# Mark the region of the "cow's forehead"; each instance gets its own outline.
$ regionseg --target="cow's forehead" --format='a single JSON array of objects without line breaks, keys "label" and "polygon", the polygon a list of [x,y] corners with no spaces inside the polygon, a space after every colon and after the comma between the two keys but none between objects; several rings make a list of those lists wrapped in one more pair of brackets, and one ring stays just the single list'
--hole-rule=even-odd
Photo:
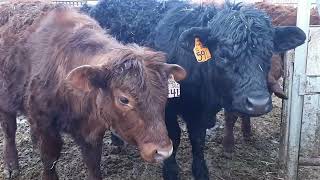
[{"label": "cow's forehead", "polygon": [[208,26],[211,30],[212,35],[217,37],[217,39],[220,39],[219,43],[225,43],[227,49],[229,47],[229,52],[231,57],[237,57],[241,61],[259,61],[259,59],[264,60],[268,63],[269,62],[268,58],[271,54],[273,50],[273,41],[274,29],[271,24],[270,20],[266,14],[259,10],[250,7],[246,7],[238,10],[231,10],[229,9],[223,10],[214,17],[208,24]]},{"label": "cow's forehead", "polygon": [[252,7],[244,7],[237,10],[227,9],[222,10],[213,17],[208,24],[213,31],[221,31],[231,35],[236,34],[241,35],[241,34],[245,35],[253,33],[272,32],[273,30],[270,19],[263,11],[256,9]]},{"label": "cow's forehead", "polygon": [[120,88],[120,90],[130,94],[132,96],[137,98],[138,99],[143,98],[144,100],[148,98],[153,98],[159,96],[166,96],[167,90],[167,78],[165,75],[165,73],[160,71],[161,70],[147,68],[146,66],[138,71],[134,69],[129,70],[127,71],[123,71],[120,73],[116,73],[113,78],[113,86],[116,87]]}]

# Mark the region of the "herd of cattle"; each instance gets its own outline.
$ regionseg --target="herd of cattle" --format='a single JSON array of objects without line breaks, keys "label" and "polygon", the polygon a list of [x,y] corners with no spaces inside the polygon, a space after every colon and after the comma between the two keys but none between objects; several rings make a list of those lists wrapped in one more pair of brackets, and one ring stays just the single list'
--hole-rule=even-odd
[{"label": "herd of cattle", "polygon": [[[296,9],[261,3],[251,5],[235,4],[227,2],[223,5],[207,4],[201,5],[175,0],[160,2],[153,0],[102,0],[94,7],[83,7],[80,11],[58,4],[50,4],[40,1],[21,1],[0,5],[0,121],[4,136],[4,177],[9,179],[19,175],[18,155],[15,139],[16,127],[16,117],[20,114],[25,114],[30,122],[32,141],[39,150],[43,167],[42,179],[47,180],[59,179],[54,168],[63,145],[61,132],[70,134],[81,149],[84,161],[88,169],[88,180],[102,179],[100,165],[104,133],[109,129],[114,133],[113,140],[124,141],[137,146],[143,159],[149,162],[163,162],[163,179],[179,179],[179,169],[175,158],[180,142],[181,131],[176,117],[180,115],[186,123],[192,148],[192,172],[195,179],[209,179],[208,170],[204,157],[206,129],[213,127],[216,120],[215,115],[224,108],[225,114],[225,136],[223,142],[225,152],[232,153],[234,145],[233,127],[238,117],[242,118],[243,137],[248,140],[251,136],[250,117],[264,115],[272,110],[271,93],[281,98],[287,98],[277,81],[283,75],[283,53],[304,43],[306,39],[305,33],[295,25]],[[180,85],[180,97],[168,98],[168,80],[172,76]],[[311,19],[311,24],[320,24],[320,18],[313,11]]]}]

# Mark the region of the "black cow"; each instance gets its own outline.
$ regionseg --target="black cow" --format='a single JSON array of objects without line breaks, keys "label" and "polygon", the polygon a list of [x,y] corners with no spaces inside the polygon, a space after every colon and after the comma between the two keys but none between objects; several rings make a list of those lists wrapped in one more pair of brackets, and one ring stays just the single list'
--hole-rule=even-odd
[{"label": "black cow", "polygon": [[152,32],[159,21],[167,11],[177,3],[181,3],[178,1],[174,1],[169,3],[165,2],[160,2],[156,0],[123,0],[119,1],[111,0],[100,0],[96,6],[92,7],[85,5],[81,7],[81,11],[87,13],[98,21],[101,26],[109,30],[112,35],[117,39],[122,42],[127,43],[136,43],[142,45],[148,44],[148,40]]},{"label": "black cow", "polygon": [[[270,68],[272,52],[283,52],[296,47],[304,43],[306,37],[303,31],[296,27],[273,27],[268,16],[261,11],[249,6],[244,6],[227,3],[221,8],[192,5],[186,2],[165,3],[166,10],[163,15],[159,16],[159,21],[156,25],[145,23],[143,27],[148,27],[150,32],[143,37],[147,39],[137,39],[143,44],[147,44],[158,50],[166,52],[169,58],[169,63],[176,63],[182,66],[187,70],[188,76],[181,84],[181,98],[169,99],[166,111],[166,123],[169,135],[174,145],[173,156],[164,162],[163,174],[165,179],[178,179],[178,168],[175,157],[180,141],[181,131],[177,121],[177,115],[181,115],[186,123],[192,148],[193,159],[192,170],[195,179],[208,179],[208,170],[205,162],[203,149],[205,144],[206,129],[210,123],[212,125],[212,118],[223,108],[228,112],[237,112],[252,116],[258,116],[269,112],[272,108],[271,97],[267,87],[267,76]],[[211,52],[211,58],[205,62],[197,62],[193,50],[196,37]],[[128,14],[136,7],[127,6],[121,12]],[[138,30],[142,26],[129,26],[128,33],[133,29]],[[115,22],[126,23],[130,24],[130,22],[115,18]],[[154,17],[148,13],[148,16],[138,16],[133,22],[139,21],[138,17]],[[105,0],[109,3],[121,3],[118,1]],[[141,9],[138,13],[143,13],[149,6]],[[108,24],[112,31],[117,30]],[[126,0],[120,2],[125,4]],[[127,40],[125,36],[123,41]]]}]

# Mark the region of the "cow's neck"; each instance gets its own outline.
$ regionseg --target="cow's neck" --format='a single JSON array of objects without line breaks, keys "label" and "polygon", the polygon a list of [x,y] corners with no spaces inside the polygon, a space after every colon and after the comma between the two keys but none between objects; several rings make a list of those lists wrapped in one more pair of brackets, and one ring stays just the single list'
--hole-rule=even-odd
[{"label": "cow's neck", "polygon": [[[62,103],[59,107],[59,112],[63,112],[61,117],[59,119],[66,122],[67,121],[73,127],[83,127],[80,133],[88,135],[94,131],[96,133],[101,133],[101,131],[105,131],[107,128],[103,122],[99,121],[100,117],[99,118],[98,108],[96,102],[98,91],[96,90],[89,92],[85,93],[75,89],[70,88],[70,85],[66,83],[65,85],[59,88],[58,94],[58,98],[60,98]],[[67,128],[65,131],[69,131]]]}]

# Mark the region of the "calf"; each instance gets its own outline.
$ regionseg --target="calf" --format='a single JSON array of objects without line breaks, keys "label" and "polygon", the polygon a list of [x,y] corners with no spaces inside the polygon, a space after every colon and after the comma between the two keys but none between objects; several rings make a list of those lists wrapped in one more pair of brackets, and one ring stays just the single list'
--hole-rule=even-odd
[{"label": "calf", "polygon": [[[240,115],[237,113],[225,113],[225,133],[223,141],[223,145],[226,157],[231,157],[232,153],[234,149],[234,139],[233,130],[236,120],[240,117],[242,121],[241,124],[244,140],[247,141],[249,140],[251,135],[252,135],[251,131],[251,127],[250,116],[244,115]],[[297,11],[296,7],[275,5],[268,3],[262,2],[258,2],[260,3],[255,3],[255,6],[260,9],[265,11],[272,19],[272,24],[282,26],[295,26],[297,17]],[[288,99],[278,82],[278,80],[283,76],[284,60],[284,54],[282,53],[278,55],[273,55],[271,66],[271,69],[268,75],[268,84],[270,91],[274,93],[278,97],[284,99]],[[320,18],[317,12],[317,9],[311,9],[310,25],[320,25]]]},{"label": "calf", "polygon": [[[204,149],[207,124],[214,124],[211,119],[223,108],[228,112],[239,112],[251,116],[259,116],[272,110],[271,98],[267,84],[267,78],[271,63],[272,52],[282,52],[296,47],[305,41],[305,34],[298,27],[273,27],[266,14],[250,6],[243,6],[228,4],[221,8],[213,6],[199,6],[185,2],[173,1],[163,4],[169,8],[155,21],[156,25],[144,22],[151,33],[145,35],[149,45],[168,54],[170,63],[176,63],[184,67],[189,76],[181,82],[181,96],[177,99],[170,99],[167,103],[165,120],[169,136],[173,142],[174,149],[173,154],[169,159],[165,160],[163,171],[164,179],[178,179],[178,166],[175,158],[180,141],[181,131],[177,121],[177,116],[181,115],[186,123],[192,148],[193,159],[192,170],[195,179],[209,179],[208,170],[204,158]],[[136,14],[137,8],[124,1],[116,1],[106,0],[100,2],[97,6],[92,8],[91,12],[95,12],[95,16],[106,14],[119,4],[127,4],[117,13]],[[133,23],[129,22],[122,18],[116,18],[105,16],[105,21],[126,24],[133,29],[142,28]],[[110,9],[98,8],[104,3],[109,4]],[[149,12],[146,16],[142,14],[149,11],[140,11],[142,17],[152,17]],[[157,7],[157,2],[153,1],[153,5]],[[112,28],[108,22],[106,28]],[[137,17],[133,22],[140,21]],[[139,8],[146,9],[151,7]]]},{"label": "calf", "polygon": [[172,143],[168,136],[164,120],[168,89],[168,77],[172,75],[176,81],[183,80],[186,75],[185,69],[177,65],[165,63],[165,54],[135,45],[123,45],[105,33],[94,20],[62,5],[55,5],[38,2],[16,2],[0,6],[0,121],[4,134],[4,171],[6,179],[17,175],[18,169],[18,161],[15,141],[16,123],[16,117],[18,113],[27,115],[31,128],[32,138],[39,148],[43,168],[42,179],[59,179],[54,167],[59,158],[63,142],[60,134],[64,132],[70,134],[81,149],[84,161],[89,171],[88,180],[101,179],[100,165],[103,137],[106,130],[110,129],[122,139],[127,142],[138,146],[143,159],[149,162],[159,162],[170,156],[172,152]]}]

